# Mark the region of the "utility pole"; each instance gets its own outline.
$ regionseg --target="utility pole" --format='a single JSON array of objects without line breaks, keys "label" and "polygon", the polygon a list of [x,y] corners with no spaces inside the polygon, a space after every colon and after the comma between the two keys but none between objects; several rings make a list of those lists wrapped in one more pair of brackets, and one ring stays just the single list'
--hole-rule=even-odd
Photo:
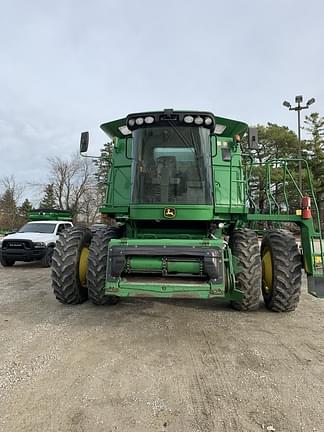
[{"label": "utility pole", "polygon": [[299,166],[298,170],[299,174],[298,173],[299,179],[299,186],[300,192],[302,195],[302,186],[303,188],[302,179],[302,168],[301,161],[302,157],[301,152],[301,133],[300,114],[301,110],[310,108],[308,107],[315,102],[315,98],[312,98],[308,100],[305,106],[302,106],[303,99],[303,95],[295,96],[295,100],[296,106],[292,107],[289,101],[283,101],[283,105],[289,109],[291,111],[297,111],[298,127],[298,152]]}]

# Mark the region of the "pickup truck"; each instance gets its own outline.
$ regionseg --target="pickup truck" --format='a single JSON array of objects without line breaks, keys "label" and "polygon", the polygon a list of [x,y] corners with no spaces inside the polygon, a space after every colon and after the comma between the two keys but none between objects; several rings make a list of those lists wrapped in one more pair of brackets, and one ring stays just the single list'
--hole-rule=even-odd
[{"label": "pickup truck", "polygon": [[51,265],[53,251],[60,234],[63,230],[71,228],[73,226],[72,222],[67,221],[48,220],[42,221],[29,222],[20,228],[17,232],[6,235],[0,242],[0,263],[4,266],[13,266],[16,261],[30,262],[31,261],[41,261],[43,266],[48,267]]}]

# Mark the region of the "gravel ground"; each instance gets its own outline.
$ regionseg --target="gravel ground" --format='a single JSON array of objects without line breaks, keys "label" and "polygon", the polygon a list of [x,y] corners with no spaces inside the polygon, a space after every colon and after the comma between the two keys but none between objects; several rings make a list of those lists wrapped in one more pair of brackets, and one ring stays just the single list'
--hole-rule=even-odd
[{"label": "gravel ground", "polygon": [[257,313],[242,313],[233,311],[225,304],[190,301],[176,301],[128,300],[112,307],[96,307],[88,303],[78,306],[70,307],[59,304],[52,295],[50,283],[50,271],[35,264],[21,264],[11,268],[0,267],[0,432],[24,431],[149,432],[162,431],[187,432],[324,431],[324,302],[308,295],[304,289],[298,311],[281,315],[268,312],[262,306]]}]

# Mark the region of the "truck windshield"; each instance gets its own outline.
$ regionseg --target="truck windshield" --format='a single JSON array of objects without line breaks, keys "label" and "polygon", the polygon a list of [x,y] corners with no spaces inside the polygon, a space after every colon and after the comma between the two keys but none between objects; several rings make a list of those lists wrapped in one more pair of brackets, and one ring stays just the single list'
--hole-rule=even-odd
[{"label": "truck windshield", "polygon": [[47,233],[49,234],[54,232],[56,225],[57,224],[45,223],[28,223],[21,227],[18,232],[21,233],[33,232],[34,233]]},{"label": "truck windshield", "polygon": [[138,129],[133,132],[132,195],[132,202],[140,204],[144,203],[183,204],[212,204],[210,151],[209,130],[205,128],[185,126],[177,127],[171,125],[167,127],[158,126],[149,128]]}]

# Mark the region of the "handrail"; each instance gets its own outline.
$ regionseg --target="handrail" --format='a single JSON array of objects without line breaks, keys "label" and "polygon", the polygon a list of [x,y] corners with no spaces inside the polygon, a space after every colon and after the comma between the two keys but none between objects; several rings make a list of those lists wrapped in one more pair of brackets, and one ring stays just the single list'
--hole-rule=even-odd
[{"label": "handrail", "polygon": [[[243,202],[245,207],[246,201],[247,196],[249,199],[253,204],[256,209],[256,207],[255,202],[254,202],[252,197],[249,192],[248,183],[248,178],[246,174],[246,168],[245,166],[245,171],[242,176],[242,172],[243,168],[241,163],[242,159],[246,158],[250,160],[250,167],[252,166],[253,162],[253,158],[250,154],[246,153],[241,153],[237,154],[237,153],[231,155],[230,164],[230,177],[229,181],[230,185],[229,202],[229,210],[231,213],[232,205],[232,184],[233,182],[237,183],[241,183],[244,185],[243,188]],[[240,168],[241,178],[240,180],[232,180],[232,170],[233,166],[232,164],[233,160],[235,157],[239,158],[239,162],[238,168]],[[250,168],[250,174],[251,172],[251,168]]]},{"label": "handrail", "polygon": [[318,206],[313,186],[311,173],[310,171],[308,162],[304,159],[296,158],[284,158],[282,159],[274,159],[270,160],[265,163],[267,172],[267,179],[269,179],[269,190],[271,186],[271,166],[274,164],[279,164],[284,171],[283,182],[283,191],[285,200],[287,204],[288,202],[287,210],[289,205],[286,187],[287,183],[286,177],[288,173],[288,175],[296,189],[300,197],[303,197],[303,191],[299,187],[292,174],[288,166],[289,162],[299,163],[304,165],[306,169],[308,186],[309,186],[309,190],[315,209],[316,219],[318,230],[318,232],[315,232],[316,237],[311,236],[312,263],[313,267],[316,268],[316,260],[315,256],[316,254],[315,249],[314,238],[318,238],[320,243],[320,256],[321,258],[322,272],[324,276],[324,266],[323,243],[322,239],[321,226],[320,215]]},{"label": "handrail", "polygon": [[[318,225],[319,231],[320,233],[320,222],[319,211],[315,195],[311,177],[311,174],[308,163],[305,159],[295,158],[284,158],[280,159],[272,159],[266,162],[266,168],[270,173],[271,168],[270,165],[276,163],[280,164],[284,163],[284,169],[288,169],[288,174],[292,181],[300,197],[303,197],[303,194],[298,185],[287,166],[289,162],[300,162],[306,165],[307,178],[310,189],[311,195],[312,200],[313,200],[316,212],[316,217]],[[284,183],[284,189],[286,193],[286,183]],[[269,178],[271,181],[271,173]]]}]

